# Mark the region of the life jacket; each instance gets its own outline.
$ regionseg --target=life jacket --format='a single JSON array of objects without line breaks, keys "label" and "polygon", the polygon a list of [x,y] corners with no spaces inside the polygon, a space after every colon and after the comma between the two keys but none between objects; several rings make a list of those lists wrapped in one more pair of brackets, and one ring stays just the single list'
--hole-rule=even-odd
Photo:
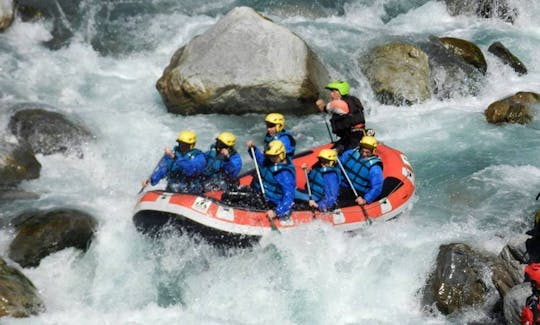
[{"label": "life jacket", "polygon": [[[203,173],[205,180],[205,190],[216,189],[228,189],[229,185],[235,184],[239,183],[236,178],[226,173],[223,167],[225,157],[219,154],[214,145],[212,145],[209,151],[205,154],[206,160],[206,166]],[[233,148],[229,148],[229,157],[239,154]]]},{"label": "life jacket", "polygon": [[536,325],[540,324],[540,320],[539,299],[536,295],[533,294],[527,298],[525,307],[523,309],[521,315],[521,323],[525,325],[525,324],[532,325]]},{"label": "life jacket", "polygon": [[[182,169],[175,169],[174,160],[172,167],[167,176],[170,181],[183,181],[181,182],[190,181],[195,179],[202,174],[203,170],[198,171],[195,175],[186,175]],[[183,159],[186,160],[191,160],[195,158],[202,153],[204,155],[202,151],[198,149],[192,149],[184,154],[175,148],[175,160]]]},{"label": "life jacket", "polygon": [[334,173],[337,175],[338,185],[341,179],[340,172],[338,168],[329,166],[322,167],[318,162],[313,168],[308,175],[309,182],[313,200],[318,201],[325,196],[324,181],[324,174],[329,173]]},{"label": "life jacket", "polygon": [[347,156],[345,160],[342,163],[345,170],[355,189],[360,192],[364,193],[368,192],[370,183],[369,174],[370,170],[376,165],[379,165],[382,169],[383,165],[382,162],[378,156],[372,156],[368,158],[362,158],[362,157],[358,148],[352,150],[351,154]]},{"label": "life jacket", "polygon": [[286,154],[286,155],[290,160],[294,156],[295,150],[296,142],[294,138],[289,132],[284,129],[282,131],[278,132],[273,136],[266,135],[264,141],[267,146],[271,141],[276,140],[280,140],[280,142],[283,137],[287,137],[290,143],[290,147],[289,147],[283,142],[285,146]]},{"label": "life jacket", "polygon": [[[260,169],[262,182],[264,187],[266,199],[269,201],[273,201],[276,202],[280,201],[283,195],[283,192],[280,185],[276,180],[275,175],[276,175],[282,172],[289,172],[295,175],[295,169],[293,164],[289,163],[280,163],[276,165],[267,160],[265,160]],[[254,179],[253,184],[256,189],[260,190],[260,186],[258,182]]]},{"label": "life jacket", "polygon": [[361,102],[357,97],[349,95],[345,95],[340,98],[346,102],[349,108],[349,119],[351,128],[364,128],[365,126],[364,108]]}]

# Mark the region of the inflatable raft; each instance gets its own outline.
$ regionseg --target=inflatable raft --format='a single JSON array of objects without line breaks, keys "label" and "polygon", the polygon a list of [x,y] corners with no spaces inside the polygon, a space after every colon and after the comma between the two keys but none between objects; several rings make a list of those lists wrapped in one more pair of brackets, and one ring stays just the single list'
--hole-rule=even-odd
[{"label": "inflatable raft", "polygon": [[[214,192],[199,195],[167,192],[159,190],[152,190],[144,193],[136,204],[133,221],[138,230],[153,235],[160,232],[164,227],[172,227],[182,232],[199,236],[213,244],[221,246],[249,246],[258,241],[261,237],[274,231],[282,233],[292,231],[297,227],[315,220],[327,223],[341,231],[355,231],[372,222],[385,221],[395,218],[403,212],[413,195],[415,188],[414,172],[405,155],[399,151],[380,143],[376,150],[383,163],[384,184],[382,194],[376,201],[362,207],[357,205],[344,206],[328,212],[313,211],[307,208],[298,210],[294,208],[290,218],[285,221],[275,220],[271,223],[263,210],[232,204],[223,198],[230,193]],[[325,148],[331,148],[333,144],[327,144],[296,155],[293,161],[296,169],[297,187],[302,190],[305,185],[305,174],[300,166],[305,162],[310,166],[316,162],[319,151]],[[240,185],[249,185],[256,175],[254,169],[240,177]]]}]

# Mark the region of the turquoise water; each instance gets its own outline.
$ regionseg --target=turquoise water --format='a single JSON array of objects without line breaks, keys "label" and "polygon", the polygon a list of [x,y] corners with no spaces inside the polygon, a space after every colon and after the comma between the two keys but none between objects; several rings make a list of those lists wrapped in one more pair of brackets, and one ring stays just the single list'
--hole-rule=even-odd
[{"label": "turquoise water", "polygon": [[[459,324],[482,319],[486,313],[479,308],[450,321],[439,315],[423,315],[419,292],[433,267],[439,245],[461,241],[496,255],[510,238],[528,229],[539,203],[533,199],[540,190],[540,127],[538,108],[535,121],[527,125],[493,125],[486,123],[483,112],[490,103],[518,91],[540,91],[540,33],[540,5],[529,1],[512,1],[522,12],[513,26],[497,20],[449,16],[440,1],[411,1],[406,5],[398,1],[222,1],[137,1],[109,4],[105,20],[92,14],[104,10],[100,1],[83,1],[79,22],[73,24],[75,35],[69,46],[52,52],[39,44],[50,38],[51,23],[18,21],[0,37],[0,108],[23,102],[40,102],[83,122],[96,136],[96,141],[84,147],[84,160],[60,155],[36,156],[42,165],[41,178],[21,183],[21,188],[41,194],[40,200],[11,202],[2,206],[1,219],[33,207],[45,208],[69,205],[88,211],[101,221],[96,238],[87,254],[67,249],[45,258],[37,268],[23,270],[40,291],[48,311],[32,318],[1,320],[7,324],[385,324]],[[166,145],[171,145],[180,130],[189,126],[197,131],[201,148],[206,148],[222,129],[237,133],[239,145],[250,139],[262,140],[262,115],[230,116],[221,115],[177,116],[168,114],[154,86],[175,50],[214,24],[223,14],[238,4],[251,4],[302,37],[319,55],[335,77],[348,79],[367,109],[367,124],[376,130],[379,139],[405,153],[416,171],[417,190],[411,209],[394,222],[374,225],[351,237],[316,223],[290,234],[265,238],[252,250],[223,253],[185,237],[172,234],[154,242],[136,232],[131,219],[141,180],[148,176]],[[380,106],[356,65],[356,57],[373,45],[397,38],[419,39],[432,35],[466,38],[478,44],[488,60],[487,77],[479,96],[430,101],[410,107]],[[326,126],[320,116],[296,117],[287,115],[287,127],[296,135],[299,151],[328,141]],[[530,74],[520,77],[487,52],[488,46],[498,39],[525,63]],[[104,44],[118,44],[105,55],[100,54],[90,45],[97,38]],[[0,254],[5,257],[12,232],[0,231]],[[10,113],[0,109],[0,133],[5,136]],[[246,152],[241,151],[247,168],[253,167]]]}]

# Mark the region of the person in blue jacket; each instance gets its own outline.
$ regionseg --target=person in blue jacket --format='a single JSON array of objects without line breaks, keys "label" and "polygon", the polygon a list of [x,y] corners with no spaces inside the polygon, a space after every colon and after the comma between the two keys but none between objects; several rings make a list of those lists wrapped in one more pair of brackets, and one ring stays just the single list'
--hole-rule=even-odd
[{"label": "person in blue jacket", "polygon": [[377,144],[377,140],[372,136],[364,136],[360,141],[358,147],[347,150],[338,158],[342,164],[344,171],[350,180],[359,197],[354,198],[354,194],[344,174],[344,179],[341,184],[342,193],[339,194],[343,199],[343,201],[347,201],[347,198],[353,197],[355,202],[359,205],[369,204],[379,197],[382,191],[383,181],[383,167],[382,162],[379,157],[375,155]]},{"label": "person in blue jacket", "polygon": [[[314,164],[308,174],[308,182],[311,193],[311,198],[309,197],[309,193],[297,190],[296,193],[296,199],[308,202],[310,207],[316,208],[320,211],[327,211],[332,210],[337,206],[337,202],[341,178],[339,167],[336,166],[337,160],[337,152],[333,149],[322,149],[318,155],[318,162]],[[307,165],[303,164],[302,168],[307,168]]]},{"label": "person in blue jacket", "polygon": [[[266,147],[264,155],[260,150],[256,148],[253,141],[248,141],[247,146],[251,153],[251,147],[255,155],[254,159],[258,165],[264,189],[264,195],[266,200],[270,206],[266,213],[269,219],[279,218],[281,220],[285,220],[289,218],[294,201],[296,185],[296,178],[295,169],[291,162],[286,155],[286,150],[284,144],[279,140],[272,140]],[[257,190],[261,190],[259,181],[256,175],[251,185]]]},{"label": "person in blue jacket", "polygon": [[267,146],[271,141],[276,140],[280,140],[284,145],[287,157],[292,160],[295,152],[296,142],[294,138],[285,128],[285,119],[283,115],[279,113],[269,113],[265,118],[265,120],[267,131],[264,141]]},{"label": "person in blue jacket", "polygon": [[149,183],[155,186],[162,178],[167,177],[167,186],[166,191],[173,192],[198,193],[202,193],[203,189],[201,178],[203,172],[206,165],[206,160],[203,152],[195,148],[196,140],[196,133],[190,130],[185,130],[179,133],[177,140],[177,144],[172,151],[169,147],[165,147],[165,153],[158,165],[148,180],[143,182],[143,188]]},{"label": "person in blue jacket", "polygon": [[221,190],[225,191],[235,188],[238,183],[238,175],[242,167],[242,160],[240,154],[234,149],[236,138],[231,132],[223,132],[218,135],[215,142],[205,154],[206,162],[206,166],[203,173],[204,177],[204,191],[207,192]]}]

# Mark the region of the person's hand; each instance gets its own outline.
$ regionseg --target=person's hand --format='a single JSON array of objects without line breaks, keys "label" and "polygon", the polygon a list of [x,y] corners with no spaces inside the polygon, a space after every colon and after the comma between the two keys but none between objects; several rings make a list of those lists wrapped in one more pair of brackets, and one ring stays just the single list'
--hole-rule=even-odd
[{"label": "person's hand", "polygon": [[321,99],[318,99],[315,103],[320,112],[323,112],[324,110],[325,105],[325,101]]},{"label": "person's hand", "polygon": [[220,150],[220,154],[226,158],[228,158],[229,154],[229,150],[227,148],[223,148]]},{"label": "person's hand", "polygon": [[277,216],[274,210],[268,210],[266,213],[267,217],[271,220],[275,219]]},{"label": "person's hand", "polygon": [[166,147],[164,151],[165,151],[165,155],[166,154],[172,158],[174,158],[174,154],[171,148],[170,147]]},{"label": "person's hand", "polygon": [[255,142],[252,140],[248,140],[246,144],[247,148],[249,149],[253,147],[255,147]]},{"label": "person's hand", "polygon": [[360,196],[358,196],[355,200],[355,201],[358,205],[362,205],[366,204],[366,203],[365,199]]},{"label": "person's hand", "polygon": [[318,204],[313,200],[309,200],[309,206],[314,208],[318,208]]},{"label": "person's hand", "polygon": [[302,169],[305,169],[309,171],[309,169],[307,163],[303,163],[301,166]]}]

